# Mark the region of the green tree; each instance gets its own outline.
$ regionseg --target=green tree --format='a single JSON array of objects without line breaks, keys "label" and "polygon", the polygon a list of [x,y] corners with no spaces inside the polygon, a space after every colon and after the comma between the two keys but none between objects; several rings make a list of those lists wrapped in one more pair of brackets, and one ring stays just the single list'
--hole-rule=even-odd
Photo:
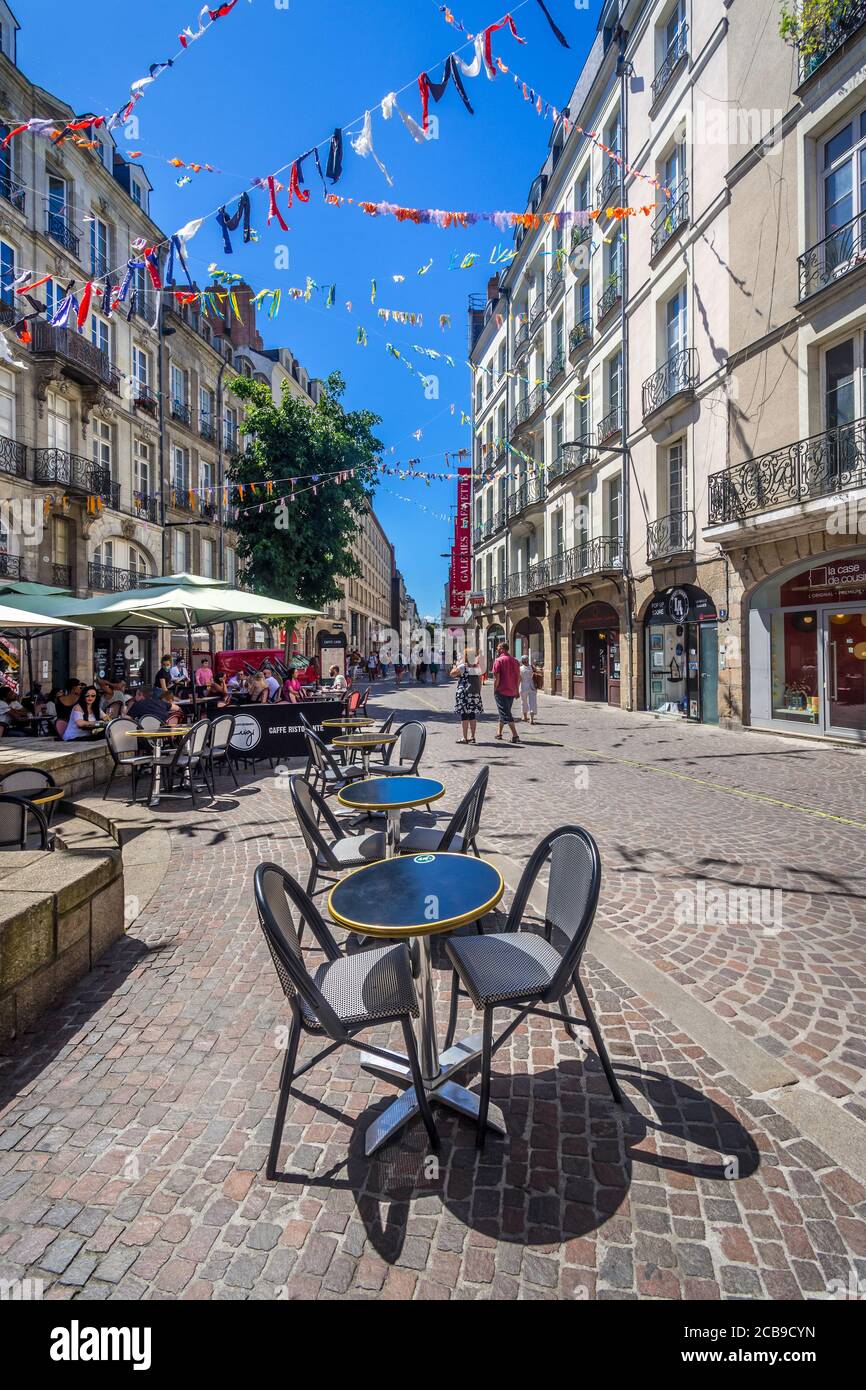
[{"label": "green tree", "polygon": [[853,8],[851,0],[783,0],[780,21],[780,33],[785,40],[795,46],[805,58],[815,57],[822,52],[835,26],[842,25]]},{"label": "green tree", "polygon": [[[373,432],[381,418],[367,410],[346,412],[340,403],[346,385],[340,373],[333,373],[316,405],[302,401],[284,383],[280,403],[274,403],[269,386],[240,376],[230,381],[230,390],[246,404],[243,431],[249,440],[245,453],[233,461],[228,470],[231,483],[257,486],[255,495],[247,486],[237,523],[239,554],[252,587],[282,600],[304,602],[318,609],[342,596],[336,580],[360,574],[351,548],[363,510],[372,498],[377,473],[375,459],[384,446]],[[297,477],[293,498],[282,507],[274,501],[291,490],[282,480]],[[351,469],[351,476],[337,483],[333,475]],[[269,501],[265,484],[273,483]],[[260,513],[255,497],[265,504]]]}]

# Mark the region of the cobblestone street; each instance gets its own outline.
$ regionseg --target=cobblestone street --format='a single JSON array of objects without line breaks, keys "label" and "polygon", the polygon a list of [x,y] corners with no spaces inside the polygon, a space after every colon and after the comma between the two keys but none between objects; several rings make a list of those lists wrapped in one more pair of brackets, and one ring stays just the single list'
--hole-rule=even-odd
[{"label": "cobblestone street", "polygon": [[[278,1182],[267,1182],[264,1167],[277,1095],[287,1008],[253,909],[252,870],[269,858],[305,878],[307,863],[284,780],[263,765],[213,811],[153,814],[171,833],[171,860],[158,897],[98,967],[0,1061],[0,1278],[40,1278],[52,1298],[769,1299],[831,1297],[866,1278],[866,1023],[866,866],[865,755],[858,750],[752,733],[733,734],[545,697],[521,748],[495,742],[489,689],[477,747],[458,747],[452,687],[394,690],[392,682],[375,690],[372,712],[423,718],[429,734],[421,771],[443,778],[449,810],[484,763],[492,770],[479,847],[500,866],[510,893],[532,848],[547,830],[565,823],[583,824],[600,843],[603,893],[582,972],[627,1101],[614,1106],[594,1050],[539,1017],[522,1026],[494,1058],[493,1098],[509,1125],[477,1158],[472,1125],[437,1107],[443,1149],[433,1162],[420,1123],[370,1161],[363,1156],[363,1130],[395,1094],[394,1086],[362,1070],[357,1053],[342,1048],[300,1079],[289,1106]],[[445,1031],[449,977],[439,950],[434,954],[441,1033]],[[471,1030],[466,1000],[457,1033]],[[705,906],[727,903],[718,920]]]}]

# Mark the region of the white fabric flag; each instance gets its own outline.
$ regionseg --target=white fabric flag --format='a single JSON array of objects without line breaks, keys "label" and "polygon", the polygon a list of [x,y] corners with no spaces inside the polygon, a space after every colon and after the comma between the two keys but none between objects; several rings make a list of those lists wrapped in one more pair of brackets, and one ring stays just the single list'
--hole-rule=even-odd
[{"label": "white fabric flag", "polygon": [[382,162],[377,155],[373,146],[371,122],[371,113],[368,109],[365,115],[364,126],[360,135],[351,140],[352,147],[356,154],[362,157],[372,156],[376,164],[385,178],[389,186],[393,186],[393,180]]}]

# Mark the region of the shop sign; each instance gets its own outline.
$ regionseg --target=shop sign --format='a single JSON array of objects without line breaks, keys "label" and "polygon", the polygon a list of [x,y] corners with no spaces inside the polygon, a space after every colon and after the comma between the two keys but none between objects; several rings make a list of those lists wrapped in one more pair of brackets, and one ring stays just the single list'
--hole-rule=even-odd
[{"label": "shop sign", "polygon": [[542,619],[546,616],[547,608],[546,600],[530,600],[528,606],[528,616],[531,618]]},{"label": "shop sign", "polygon": [[713,601],[705,592],[693,585],[685,585],[656,592],[651,602],[647,622],[652,623],[668,623],[680,626],[689,623],[697,623],[717,620],[717,613]]},{"label": "shop sign", "polygon": [[866,559],[856,558],[829,563],[803,572],[782,585],[780,595],[781,606],[861,601],[866,599]]}]

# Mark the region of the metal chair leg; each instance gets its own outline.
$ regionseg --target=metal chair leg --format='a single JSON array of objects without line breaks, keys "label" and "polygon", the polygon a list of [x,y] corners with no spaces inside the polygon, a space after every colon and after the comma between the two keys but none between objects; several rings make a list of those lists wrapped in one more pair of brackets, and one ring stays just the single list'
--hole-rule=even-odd
[{"label": "metal chair leg", "polygon": [[433,1117],[428,1097],[423,1084],[414,1032],[410,1020],[404,1018],[401,1022],[404,1036],[404,1043],[410,1066],[415,1091],[421,1115],[433,1150],[438,1151],[440,1147],[440,1138]]},{"label": "metal chair leg", "polygon": [[266,1175],[269,1180],[274,1180],[282,1137],[287,1106],[290,1093],[301,1030],[299,1020],[293,1019],[288,1045],[281,1072],[279,1099],[266,1168]]},{"label": "metal chair leg", "polygon": [[600,1060],[606,1075],[615,1102],[622,1105],[624,1101],[620,1088],[612,1067],[602,1036],[577,970],[574,976],[574,982],[577,993]]},{"label": "metal chair leg", "polygon": [[492,1063],[493,1009],[489,1007],[484,1010],[482,1041],[481,1083],[476,1141],[476,1147],[480,1150],[484,1148],[486,1135],[490,1096]]},{"label": "metal chair leg", "polygon": [[105,800],[107,796],[117,770],[117,764],[113,764],[109,778],[102,799]]},{"label": "metal chair leg", "polygon": [[447,1051],[452,1046],[456,1030],[459,996],[459,979],[456,970],[452,970],[452,988],[448,1023],[445,1042],[443,1051]]}]

